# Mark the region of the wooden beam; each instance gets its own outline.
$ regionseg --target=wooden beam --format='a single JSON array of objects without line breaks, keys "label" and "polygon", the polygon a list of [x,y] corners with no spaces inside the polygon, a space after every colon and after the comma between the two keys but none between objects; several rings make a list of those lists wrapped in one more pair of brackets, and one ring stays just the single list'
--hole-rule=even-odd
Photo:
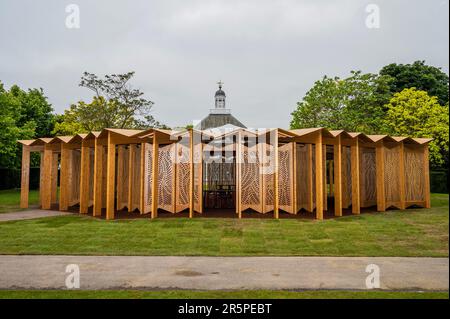
[{"label": "wooden beam", "polygon": [[153,146],[152,144],[153,149],[152,156],[153,154],[152,165],[152,190],[151,188],[152,196],[152,203],[151,218],[156,218],[158,215],[158,174],[158,169],[159,146],[158,135],[155,131],[155,133],[153,137]]},{"label": "wooden beam", "polygon": [[318,132],[315,142],[315,165],[316,171],[315,169],[316,187],[316,219],[323,220],[324,196],[324,182],[323,184],[324,179],[323,168],[324,168],[323,161],[323,151],[322,136],[322,132]]},{"label": "wooden beam", "polygon": [[50,209],[51,207],[52,189],[51,185],[52,177],[52,164],[53,152],[50,148],[45,145],[44,150],[43,182],[41,188],[41,209]]},{"label": "wooden beam", "polygon": [[89,201],[90,183],[90,149],[83,140],[81,148],[81,161],[80,184],[80,214],[87,214],[88,212]]},{"label": "wooden beam", "polygon": [[385,158],[384,154],[385,152],[384,148],[385,148],[383,141],[379,141],[376,146],[376,177],[377,199],[377,211],[382,212],[386,210],[385,182]]},{"label": "wooden beam", "polygon": [[274,157],[274,218],[277,219],[279,218],[279,162],[278,141],[278,130],[277,128],[274,132],[274,139],[273,143]]},{"label": "wooden beam", "polygon": [[351,146],[351,181],[352,203],[352,214],[360,214],[361,201],[360,198],[360,151],[359,140],[357,137],[355,140],[355,144]]},{"label": "wooden beam", "polygon": [[[28,208],[29,194],[29,188],[30,166],[30,150],[29,146],[23,144],[22,148],[22,152],[21,175],[21,189],[20,204],[20,208]],[[42,199],[42,194],[40,194],[40,198]],[[42,171],[42,166],[41,169]],[[42,189],[42,184],[41,187]]]},{"label": "wooden beam", "polygon": [[102,200],[102,195],[104,191],[102,188],[103,182],[103,154],[104,156],[103,146],[100,139],[96,138],[94,146],[94,187],[93,212],[93,216],[101,216],[102,208],[103,205]]},{"label": "wooden beam", "polygon": [[430,191],[430,184],[429,163],[429,151],[428,144],[423,145],[423,154],[424,174],[424,194],[425,208],[431,208]]},{"label": "wooden beam", "polygon": [[67,147],[67,143],[61,143],[61,154],[60,177],[60,192],[59,211],[67,211],[69,206],[69,202],[70,180],[70,166],[71,149]]},{"label": "wooden beam", "polygon": [[107,177],[106,184],[107,182],[106,189],[106,219],[109,220],[114,219],[115,207],[115,168],[116,146],[112,138],[111,132],[108,133],[107,154]]},{"label": "wooden beam", "polygon": [[400,205],[400,209],[406,209],[406,195],[405,186],[406,188],[405,179],[405,164],[404,147],[404,143],[400,141],[399,148],[399,189]]},{"label": "wooden beam", "polygon": [[313,165],[314,167],[313,158],[312,144],[306,144],[307,150],[307,162],[308,160],[307,167],[307,190],[308,197],[307,210],[312,213],[314,209],[314,201],[313,180]]},{"label": "wooden beam", "polygon": [[337,138],[337,145],[334,145],[334,160],[333,158],[334,166],[334,188],[333,186],[334,196],[335,216],[342,216],[342,151],[341,138],[340,134]]}]

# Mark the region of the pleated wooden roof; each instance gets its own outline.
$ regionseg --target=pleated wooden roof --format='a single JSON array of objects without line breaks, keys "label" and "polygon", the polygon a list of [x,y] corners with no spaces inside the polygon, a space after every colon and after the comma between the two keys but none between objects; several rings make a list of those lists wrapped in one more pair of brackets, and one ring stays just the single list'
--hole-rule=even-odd
[{"label": "pleated wooden roof", "polygon": [[[237,127],[234,129],[230,129],[223,132],[210,130],[203,131],[194,129],[194,133],[202,134],[210,139],[222,138],[234,134],[240,131],[246,136],[256,136],[277,130],[280,137],[289,138],[303,137],[321,132],[323,137],[330,138],[335,138],[340,135],[345,138],[358,138],[365,142],[377,142],[381,141],[392,142],[401,142],[420,145],[429,143],[433,138],[417,138],[382,135],[368,135],[358,132],[347,132],[343,130],[328,130],[324,128],[309,128],[289,130],[281,129],[265,129],[255,130]],[[79,143],[85,139],[89,139],[102,138],[107,136],[108,132],[112,132],[125,137],[134,138],[152,138],[156,132],[174,140],[185,134],[188,131],[176,130],[154,129],[140,130],[124,129],[106,128],[101,131],[93,131],[89,133],[78,134],[73,136],[59,136],[51,138],[42,138],[22,140],[18,140],[18,143],[28,146],[42,145],[52,143]]]}]

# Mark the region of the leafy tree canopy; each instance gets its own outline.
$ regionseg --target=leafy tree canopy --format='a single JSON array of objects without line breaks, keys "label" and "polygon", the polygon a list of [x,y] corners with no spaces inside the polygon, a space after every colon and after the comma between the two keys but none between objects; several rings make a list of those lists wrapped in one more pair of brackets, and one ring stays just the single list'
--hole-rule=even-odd
[{"label": "leafy tree canopy", "polygon": [[437,97],[430,97],[428,93],[414,88],[409,88],[395,94],[387,105],[387,112],[384,121],[389,134],[400,136],[419,137],[429,137],[434,139],[429,143],[430,159],[431,165],[435,167],[441,166],[444,164],[448,165],[449,137],[449,108],[448,103],[444,106],[439,104]]},{"label": "leafy tree canopy", "polygon": [[401,91],[406,88],[410,88],[414,87],[418,90],[426,91],[431,96],[436,96],[440,104],[444,105],[449,102],[449,76],[446,74],[439,68],[432,66],[426,65],[424,61],[417,61],[411,64],[395,64],[397,63],[390,64],[382,68],[380,72],[381,75],[387,75],[393,78],[392,82],[390,84],[390,89],[393,94]]},{"label": "leafy tree canopy", "polygon": [[[53,110],[43,93],[42,89],[30,89],[27,91],[20,89],[17,85],[13,85],[9,90],[6,90],[0,81],[0,167],[15,168],[19,168],[21,160],[20,148],[17,142],[18,139],[31,139],[44,136],[50,136],[55,120],[55,116],[52,112]],[[32,164],[36,164],[34,159]]]},{"label": "leafy tree canopy", "polygon": [[383,124],[382,119],[384,112],[383,105],[389,101],[390,95],[390,77],[373,74],[364,74],[359,71],[352,71],[350,77],[343,79],[336,77],[332,78],[325,76],[322,80],[315,82],[314,86],[308,91],[302,101],[297,103],[297,108],[292,114],[293,117],[290,125],[292,129],[298,128],[315,127],[326,127],[330,129],[343,129],[349,131],[355,131],[364,132],[369,134],[379,132]]},{"label": "leafy tree canopy", "polygon": [[88,103],[81,101],[70,106],[58,120],[53,133],[67,135],[91,131],[96,131],[106,128],[137,128],[163,127],[165,126],[156,121],[150,113],[153,105],[153,102],[144,98],[143,93],[138,89],[133,88],[129,83],[135,72],[130,72],[123,74],[117,74],[107,75],[103,78],[99,78],[97,75],[85,72],[82,77],[79,85],[92,91],[94,95],[92,102]]}]

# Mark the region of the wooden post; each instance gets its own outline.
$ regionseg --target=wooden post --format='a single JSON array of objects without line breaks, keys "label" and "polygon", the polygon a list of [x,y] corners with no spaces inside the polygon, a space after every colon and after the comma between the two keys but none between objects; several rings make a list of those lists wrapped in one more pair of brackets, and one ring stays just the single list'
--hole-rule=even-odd
[{"label": "wooden post", "polygon": [[314,202],[313,181],[313,157],[312,144],[306,144],[307,150],[307,181],[308,197],[307,210],[312,213],[314,209]]},{"label": "wooden post", "polygon": [[316,171],[315,169],[316,187],[316,219],[323,220],[324,195],[324,182],[323,184],[324,179],[323,168],[324,168],[323,161],[323,153],[322,134],[321,130],[316,138],[315,151],[315,163]]},{"label": "wooden post", "polygon": [[159,148],[158,141],[157,132],[154,132],[153,139],[153,146],[152,144],[153,149],[152,170],[152,205],[151,218],[156,218],[158,215],[158,180],[158,166]]},{"label": "wooden post", "polygon": [[192,218],[194,214],[194,134],[193,129],[189,129],[189,151],[190,149],[189,158],[189,218]]},{"label": "wooden post", "polygon": [[406,210],[406,197],[405,186],[406,188],[405,181],[405,164],[404,147],[404,143],[400,141],[399,148],[399,189],[400,205],[400,209],[404,210],[405,208]]},{"label": "wooden post", "polygon": [[274,146],[273,149],[275,154],[274,155],[274,208],[274,218],[278,219],[279,217],[279,167],[278,136],[278,129],[273,132],[275,132],[274,137],[274,143],[273,141]]},{"label": "wooden post", "polygon": [[337,143],[334,147],[334,156],[333,160],[334,164],[334,188],[333,186],[334,196],[335,216],[342,216],[342,149],[341,134],[337,138]]},{"label": "wooden post", "polygon": [[52,186],[51,188],[52,174],[52,163],[53,151],[48,145],[44,145],[44,152],[43,173],[43,183],[41,191],[41,209],[49,209],[51,208]]},{"label": "wooden post", "polygon": [[103,176],[103,157],[104,153],[102,144],[98,138],[95,139],[94,158],[94,188],[93,197],[94,195],[93,204],[93,216],[101,216],[103,202],[102,204],[102,194],[104,190],[102,188],[103,182],[102,184]]},{"label": "wooden post", "polygon": [[[21,189],[20,204],[20,208],[28,208],[29,194],[29,188],[30,166],[30,147],[26,145],[22,145],[22,152],[21,175]],[[40,194],[40,197],[42,201],[42,194]],[[42,171],[43,167],[41,167]],[[42,189],[42,184],[41,187]]]},{"label": "wooden post", "polygon": [[60,170],[61,168],[60,175],[60,194],[59,211],[67,211],[69,206],[70,176],[70,163],[71,151],[66,143],[61,142],[61,161]]},{"label": "wooden post", "polygon": [[351,145],[351,175],[352,209],[352,214],[360,214],[360,209],[361,205],[360,198],[360,156],[359,140],[357,136],[354,141],[354,145]]},{"label": "wooden post", "polygon": [[428,144],[426,144],[422,147],[424,147],[423,161],[424,167],[424,189],[425,195],[424,193],[425,208],[431,208],[430,189],[430,184],[429,163],[429,151]]},{"label": "wooden post", "polygon": [[241,190],[242,188],[241,179],[242,171],[241,173],[243,157],[242,156],[242,137],[240,129],[237,134],[236,153],[236,187],[237,185],[236,194],[236,209],[238,216],[239,219],[242,218],[242,206],[241,202],[242,198],[242,194]]},{"label": "wooden post", "polygon": [[292,148],[293,168],[293,172],[292,176],[293,182],[293,189],[292,194],[293,194],[292,198],[293,202],[293,210],[294,214],[298,214],[297,191],[297,148],[296,150],[297,144],[298,143],[294,142],[292,144]]},{"label": "wooden post", "polygon": [[90,149],[87,144],[83,139],[81,147],[81,161],[80,184],[80,214],[87,214],[88,210],[89,203],[90,181]]},{"label": "wooden post", "polygon": [[[43,174],[44,158],[44,154],[42,150],[40,153],[39,151],[40,157],[40,166],[39,164],[40,170],[40,177],[39,184],[39,188],[40,190],[43,184]],[[39,191],[39,205],[42,205],[41,191],[40,193]]]},{"label": "wooden post", "polygon": [[377,211],[382,212],[386,210],[385,186],[385,158],[384,153],[385,153],[383,140],[376,143],[376,177],[377,199]]},{"label": "wooden post", "polygon": [[114,219],[115,188],[115,164],[116,150],[116,146],[113,141],[111,132],[108,132],[107,153],[107,175],[106,198],[106,219],[111,220],[109,219]]},{"label": "wooden post", "polygon": [[140,151],[140,190],[140,206],[140,213],[141,215],[145,213],[145,200],[144,202],[145,196],[144,194],[145,190],[145,163],[146,143],[144,142],[145,143],[141,143]]}]

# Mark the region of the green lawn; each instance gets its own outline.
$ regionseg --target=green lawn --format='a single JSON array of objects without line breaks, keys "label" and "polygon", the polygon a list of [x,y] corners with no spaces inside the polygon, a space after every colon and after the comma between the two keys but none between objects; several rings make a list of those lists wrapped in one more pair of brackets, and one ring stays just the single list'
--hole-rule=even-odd
[{"label": "green lawn", "polygon": [[111,298],[124,299],[227,299],[331,299],[435,299],[449,299],[449,292],[399,292],[377,291],[283,291],[257,290],[229,291],[199,291],[177,290],[161,290],[155,291],[133,290],[108,290],[98,291],[54,290],[0,290],[0,299],[70,299],[74,298],[81,299],[94,299],[98,298],[107,299]]},{"label": "green lawn", "polygon": [[[20,210],[19,206],[20,202],[20,190],[0,190],[0,213],[16,211]],[[37,205],[39,202],[39,190],[30,190],[29,195],[29,205]]]},{"label": "green lawn", "polygon": [[447,194],[432,194],[432,209],[410,209],[405,211],[391,210],[384,213],[368,213],[357,216],[350,216],[320,221],[305,219],[267,219],[197,218],[143,219],[107,221],[79,215],[54,217],[31,220],[0,222],[0,254],[63,254],[96,255],[194,255],[217,256],[286,256],[290,255],[311,256],[448,256],[449,199]]}]

